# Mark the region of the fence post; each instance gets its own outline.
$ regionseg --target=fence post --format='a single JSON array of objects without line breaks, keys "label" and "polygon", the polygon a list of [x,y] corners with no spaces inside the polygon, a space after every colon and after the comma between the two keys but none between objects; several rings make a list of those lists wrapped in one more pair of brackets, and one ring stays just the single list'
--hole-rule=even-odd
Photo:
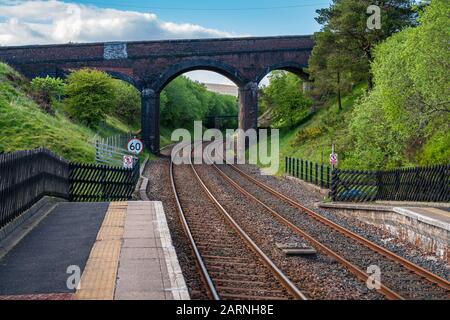
[{"label": "fence post", "polygon": [[319,164],[315,163],[315,184],[318,185],[318,165]]},{"label": "fence post", "polygon": [[305,181],[308,182],[308,170],[309,166],[308,164],[308,160],[305,160]]},{"label": "fence post", "polygon": [[320,169],[320,185],[322,189],[324,186],[323,171],[324,167],[322,163]]},{"label": "fence post", "polygon": [[331,186],[330,183],[330,168],[331,167],[327,166],[327,175],[326,173],[327,177],[327,187],[329,190]]},{"label": "fence post", "polygon": [[303,160],[302,159],[300,165],[301,163],[300,171],[300,177],[303,181],[303,168],[304,168],[303,164]]},{"label": "fence post", "polygon": [[298,179],[299,175],[299,159],[296,159],[296,176]]},{"label": "fence post", "polygon": [[338,169],[333,169],[331,173],[332,175],[331,183],[331,187],[330,194],[333,202],[335,202],[337,201],[338,183],[338,178],[339,180],[338,173]]},{"label": "fence post", "polygon": [[312,177],[313,169],[313,164],[310,160],[310,171],[309,169],[310,173],[309,171],[310,175],[310,183],[313,183],[313,175]]},{"label": "fence post", "polygon": [[285,157],[285,175],[287,172],[287,165],[288,157]]},{"label": "fence post", "polygon": [[289,156],[288,158],[288,175],[290,175],[291,165],[291,160]]},{"label": "fence post", "polygon": [[106,167],[102,165],[101,168],[101,186],[101,195],[102,193],[101,199],[104,201],[106,201],[105,192],[105,177]]}]

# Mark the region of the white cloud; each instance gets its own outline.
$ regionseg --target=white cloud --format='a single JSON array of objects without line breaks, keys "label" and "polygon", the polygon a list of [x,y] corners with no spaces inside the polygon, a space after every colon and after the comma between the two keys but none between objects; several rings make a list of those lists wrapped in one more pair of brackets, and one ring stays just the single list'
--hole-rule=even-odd
[{"label": "white cloud", "polygon": [[140,40],[173,39],[192,38],[225,37],[233,36],[232,33],[203,27],[195,24],[169,22],[160,20],[155,14],[102,8],[58,1],[10,1],[9,4],[0,4],[0,45],[15,45],[61,43],[74,42],[95,42],[125,40],[129,41]]}]

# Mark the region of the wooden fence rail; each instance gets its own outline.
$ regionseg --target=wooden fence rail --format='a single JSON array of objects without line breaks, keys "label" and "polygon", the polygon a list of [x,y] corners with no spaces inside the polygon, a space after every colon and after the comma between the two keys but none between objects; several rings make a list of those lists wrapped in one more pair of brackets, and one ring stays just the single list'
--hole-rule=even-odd
[{"label": "wooden fence rail", "polygon": [[62,158],[43,148],[39,148],[32,150],[26,150],[9,153],[0,154],[0,228],[15,218],[30,207],[44,195],[55,196],[65,198],[69,198],[69,186],[68,182],[69,170],[69,163]]},{"label": "wooden fence rail", "polygon": [[74,201],[102,201],[125,200],[130,199],[139,177],[139,164],[137,160],[132,169],[128,169],[103,165],[71,163],[43,148],[0,154],[0,229],[29,208],[41,198],[46,195],[64,198]]},{"label": "wooden fence rail", "polygon": [[70,188],[69,192],[71,201],[117,201],[130,199],[134,190],[136,184],[139,178],[139,164],[137,160],[133,167],[129,169],[96,164],[90,164],[70,163],[70,169],[69,182]]}]

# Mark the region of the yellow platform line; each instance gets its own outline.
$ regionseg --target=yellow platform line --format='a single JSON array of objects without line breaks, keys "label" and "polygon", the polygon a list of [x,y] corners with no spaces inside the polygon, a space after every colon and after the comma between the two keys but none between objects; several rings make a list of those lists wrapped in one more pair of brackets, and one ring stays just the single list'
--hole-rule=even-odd
[{"label": "yellow platform line", "polygon": [[95,242],[92,248],[87,262],[81,278],[79,288],[75,294],[75,299],[84,300],[113,300],[117,273],[124,230],[124,227],[128,202],[111,202],[109,205]]}]

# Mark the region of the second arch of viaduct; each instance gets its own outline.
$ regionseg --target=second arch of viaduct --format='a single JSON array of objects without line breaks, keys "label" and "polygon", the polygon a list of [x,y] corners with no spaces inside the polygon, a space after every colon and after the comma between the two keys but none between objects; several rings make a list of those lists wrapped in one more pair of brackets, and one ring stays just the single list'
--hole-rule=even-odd
[{"label": "second arch of viaduct", "polygon": [[159,153],[159,101],[160,93],[171,80],[186,72],[196,70],[207,70],[216,72],[232,80],[239,87],[239,127],[245,130],[257,127],[258,99],[258,84],[270,71],[279,69],[290,71],[304,78],[307,77],[303,70],[307,65],[313,45],[312,36],[283,36],[281,37],[259,37],[212,39],[176,40],[76,44],[0,47],[0,60],[12,66],[29,78],[46,75],[63,77],[72,70],[88,67],[104,71],[116,78],[129,82],[141,92],[141,132],[145,145],[154,153]]}]

